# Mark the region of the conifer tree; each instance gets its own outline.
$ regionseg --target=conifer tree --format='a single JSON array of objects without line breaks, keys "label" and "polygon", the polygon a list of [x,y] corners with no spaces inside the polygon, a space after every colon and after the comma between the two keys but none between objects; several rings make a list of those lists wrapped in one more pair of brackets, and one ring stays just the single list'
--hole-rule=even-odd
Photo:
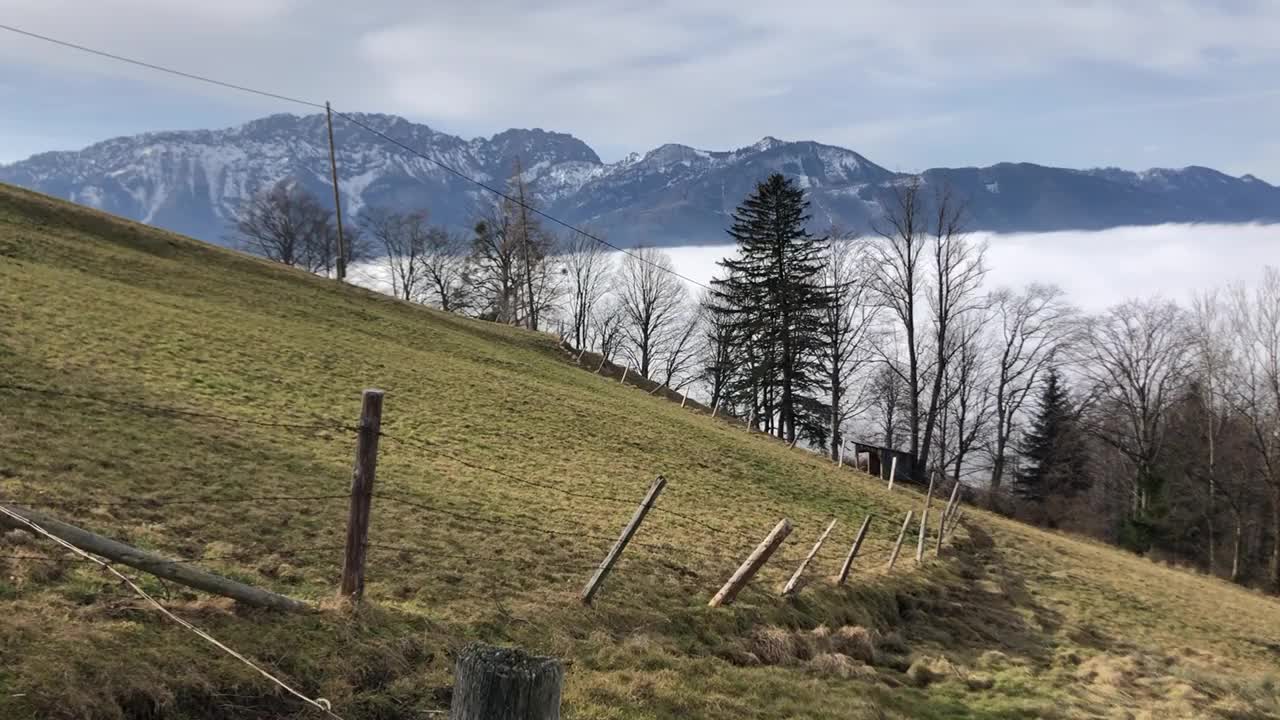
[{"label": "conifer tree", "polygon": [[764,429],[792,442],[801,424],[820,435],[823,420],[816,394],[822,383],[818,357],[822,342],[822,313],[831,302],[830,291],[820,282],[827,239],[812,237],[806,228],[809,204],[802,189],[777,172],[759,184],[734,213],[729,235],[737,241],[738,255],[719,263],[727,270],[725,279],[714,281],[721,306],[727,308],[744,351],[749,351],[734,395],[750,400],[750,413]]},{"label": "conifer tree", "polygon": [[1087,470],[1085,453],[1075,415],[1065,384],[1056,369],[1050,369],[1040,396],[1036,415],[1031,428],[1022,439],[1019,449],[1025,460],[1024,466],[1014,475],[1013,490],[1016,495],[1026,501],[1042,505],[1051,498],[1070,498],[1087,488]]}]

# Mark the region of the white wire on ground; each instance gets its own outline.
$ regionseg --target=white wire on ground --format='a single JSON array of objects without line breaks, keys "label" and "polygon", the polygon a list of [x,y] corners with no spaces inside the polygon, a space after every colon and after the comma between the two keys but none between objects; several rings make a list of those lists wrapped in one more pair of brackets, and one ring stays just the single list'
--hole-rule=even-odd
[{"label": "white wire on ground", "polygon": [[168,610],[127,576],[117,570],[110,564],[86,552],[49,532],[34,522],[0,504],[0,512],[27,526],[35,532],[52,540],[73,552],[99,565],[119,578],[140,596],[169,618],[253,669],[289,693],[311,706],[338,720],[343,719],[331,711],[331,703],[322,697],[313,699],[298,691],[202,630]]}]

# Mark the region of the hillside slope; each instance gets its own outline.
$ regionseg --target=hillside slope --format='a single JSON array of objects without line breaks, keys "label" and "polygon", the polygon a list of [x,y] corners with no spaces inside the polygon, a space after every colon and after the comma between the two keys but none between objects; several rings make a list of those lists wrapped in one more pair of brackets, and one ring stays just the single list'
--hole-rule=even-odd
[{"label": "hillside slope", "polygon": [[[904,512],[922,498],[728,424],[585,372],[566,360],[547,336],[441,314],[6,186],[0,190],[0,500],[42,508],[63,520],[327,607],[316,615],[285,615],[249,610],[139,576],[172,609],[313,695],[326,697],[343,718],[416,718],[448,706],[452,650],[471,639],[510,643],[568,659],[564,712],[568,718],[855,718],[1278,717],[1280,605],[1272,599],[1071,538],[1045,533],[970,509],[942,555],[918,567],[907,550],[891,574],[882,567]],[[92,565],[73,561],[47,543],[12,531],[0,537],[0,718],[190,718],[319,717],[256,674],[162,617]],[[334,606],[360,391],[368,386],[386,390],[365,606],[355,615]],[[651,515],[591,609],[577,604],[577,592],[658,473],[671,482]],[[735,606],[712,610],[705,603],[756,542],[784,515],[798,528]],[[832,516],[840,521],[797,597],[780,599],[777,590]],[[848,586],[829,583],[864,514],[877,516]]]}]

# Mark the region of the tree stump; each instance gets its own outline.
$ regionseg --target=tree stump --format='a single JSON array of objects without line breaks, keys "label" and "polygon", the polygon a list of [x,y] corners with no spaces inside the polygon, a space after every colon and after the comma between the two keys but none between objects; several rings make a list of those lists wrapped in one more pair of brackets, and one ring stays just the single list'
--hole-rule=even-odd
[{"label": "tree stump", "polygon": [[463,650],[457,659],[449,720],[559,720],[564,667],[557,658],[533,656],[517,649],[495,647],[473,642]]}]

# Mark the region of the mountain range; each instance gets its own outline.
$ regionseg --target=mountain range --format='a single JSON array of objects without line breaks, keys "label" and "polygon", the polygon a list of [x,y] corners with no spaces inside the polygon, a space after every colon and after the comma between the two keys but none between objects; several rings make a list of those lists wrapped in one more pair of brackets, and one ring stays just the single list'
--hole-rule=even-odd
[{"label": "mountain range", "polygon": [[[514,128],[487,138],[463,139],[392,115],[359,113],[354,119],[474,179],[502,187],[519,161],[530,192],[542,209],[570,223],[590,228],[620,245],[680,245],[724,243],[730,213],[760,179],[777,170],[793,178],[809,192],[813,229],[866,229],[881,215],[895,185],[910,175],[889,170],[848,149],[809,141],[784,141],[770,137],[734,151],[706,151],[672,143],[607,164],[587,144],[569,134]],[[330,204],[332,196],[325,117],[279,114],[227,129],[159,132],[107,140],[78,151],[47,152],[0,168],[0,181],[22,186],[213,242],[230,243],[233,219],[248,197],[282,179],[292,178]],[[1037,232],[1182,222],[1280,222],[1280,189],[1252,176],[1234,177],[1203,166],[1133,172],[1113,168],[1080,170],[1021,163],[1002,163],[987,167],[935,168],[920,173],[926,183],[948,184],[966,199],[970,229],[1003,232]],[[371,207],[428,210],[434,222],[463,230],[493,201],[487,192],[431,162],[344,120],[335,119],[335,138],[344,210],[349,217]]]}]

